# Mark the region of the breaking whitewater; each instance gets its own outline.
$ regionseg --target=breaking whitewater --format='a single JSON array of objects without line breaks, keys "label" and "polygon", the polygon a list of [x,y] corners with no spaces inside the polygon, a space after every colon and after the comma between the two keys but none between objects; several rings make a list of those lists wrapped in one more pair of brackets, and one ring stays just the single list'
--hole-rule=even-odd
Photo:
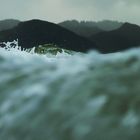
[{"label": "breaking whitewater", "polygon": [[8,49],[0,48],[0,140],[133,140],[140,140],[140,49],[129,50],[124,52],[104,55],[94,51],[92,51],[86,54],[82,54],[76,53],[72,55],[63,52],[56,55],[47,54],[45,55],[36,54],[33,50],[29,52],[18,50],[17,47]]}]

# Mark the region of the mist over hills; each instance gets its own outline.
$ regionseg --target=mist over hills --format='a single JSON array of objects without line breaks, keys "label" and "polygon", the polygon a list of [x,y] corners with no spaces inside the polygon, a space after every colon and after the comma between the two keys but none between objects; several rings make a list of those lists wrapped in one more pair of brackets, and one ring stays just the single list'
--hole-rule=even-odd
[{"label": "mist over hills", "polygon": [[82,21],[80,22],[76,20],[69,20],[67,21],[66,21],[59,23],[59,25],[68,29],[78,34],[79,35],[81,35],[85,37],[90,37],[91,35],[99,33],[105,31],[109,31],[114,30],[120,27],[122,27],[120,26],[124,23],[121,22],[108,20],[98,21],[100,22],[88,21]]},{"label": "mist over hills", "polygon": [[10,29],[18,25],[20,22],[19,20],[11,19],[7,19],[5,20],[1,20],[0,23],[0,31]]},{"label": "mist over hills", "polygon": [[90,37],[91,35],[104,31],[102,29],[98,28],[98,27],[87,23],[87,24],[84,22],[79,22],[75,20],[71,20],[73,21],[65,21],[61,23],[59,23],[59,25],[65,28],[67,28],[67,29],[72,31],[79,35],[86,37]]}]

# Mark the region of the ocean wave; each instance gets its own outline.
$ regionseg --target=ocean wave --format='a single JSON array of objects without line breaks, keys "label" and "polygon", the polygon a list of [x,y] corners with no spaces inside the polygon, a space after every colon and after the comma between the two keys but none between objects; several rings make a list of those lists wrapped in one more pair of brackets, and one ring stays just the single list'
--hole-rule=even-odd
[{"label": "ocean wave", "polygon": [[49,56],[36,54],[18,50],[6,50],[0,47],[0,117],[0,139],[5,140],[74,140],[118,140],[133,140],[131,139],[139,140],[140,134],[139,135],[140,125],[140,110],[139,112],[140,98],[139,94],[140,92],[140,55],[139,57],[140,49],[135,49],[124,52],[103,55],[93,51],[86,54],[78,54],[71,56],[72,55],[59,54],[55,56]]}]

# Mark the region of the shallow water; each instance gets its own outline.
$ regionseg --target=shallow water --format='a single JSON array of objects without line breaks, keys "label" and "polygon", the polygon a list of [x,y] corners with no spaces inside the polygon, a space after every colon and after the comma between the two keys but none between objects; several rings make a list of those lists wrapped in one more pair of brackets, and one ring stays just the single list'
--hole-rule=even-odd
[{"label": "shallow water", "polygon": [[0,139],[3,140],[86,140],[139,140],[140,134],[140,64],[140,49],[135,49],[120,53],[103,55],[93,51],[86,54],[77,54],[73,56],[65,54],[58,54],[57,56],[32,54],[24,51],[15,50],[7,51],[4,49],[0,49],[0,125]]}]

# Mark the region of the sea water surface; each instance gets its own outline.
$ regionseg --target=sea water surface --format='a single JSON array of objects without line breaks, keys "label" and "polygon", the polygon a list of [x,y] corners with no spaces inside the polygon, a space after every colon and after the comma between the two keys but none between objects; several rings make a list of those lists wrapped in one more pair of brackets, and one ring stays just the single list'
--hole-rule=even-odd
[{"label": "sea water surface", "polygon": [[76,54],[72,56],[64,53],[60,54],[60,53],[55,56],[51,55],[40,55],[14,49],[6,50],[0,47],[0,140],[139,140],[140,138],[140,54],[140,49],[129,50],[124,52],[104,55],[94,51],[92,51],[86,54]]}]

